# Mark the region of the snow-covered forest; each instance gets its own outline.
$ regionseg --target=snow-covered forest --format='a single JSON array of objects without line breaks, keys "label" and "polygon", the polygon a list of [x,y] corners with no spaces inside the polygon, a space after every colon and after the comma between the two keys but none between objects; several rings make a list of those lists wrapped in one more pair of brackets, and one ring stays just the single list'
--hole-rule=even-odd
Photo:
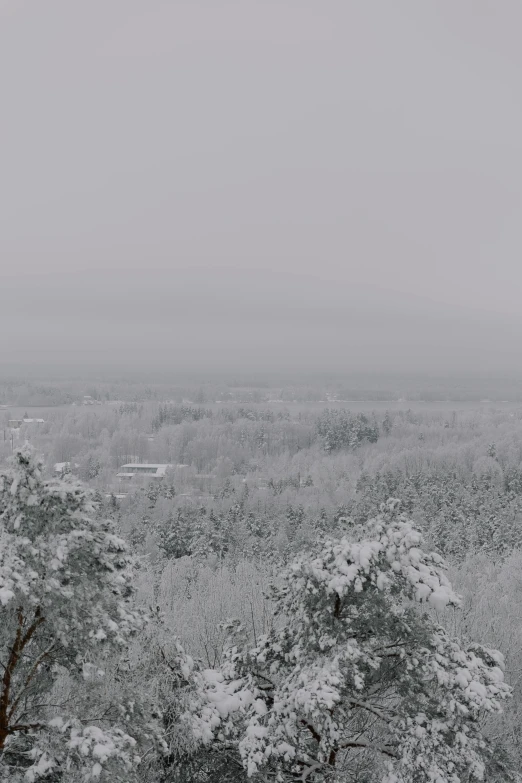
[{"label": "snow-covered forest", "polygon": [[286,0],[0,0],[0,783],[522,783],[522,263],[522,101],[522,2]]},{"label": "snow-covered forest", "polygon": [[[2,779],[17,781],[140,781],[144,783],[244,781],[417,781],[518,780],[522,769],[521,611],[519,571],[522,565],[522,411],[515,402],[432,401],[377,399],[342,402],[335,387],[291,389],[186,387],[165,400],[133,383],[127,400],[107,400],[94,385],[68,403],[37,407],[8,405],[3,409],[0,596],[2,605],[0,733]],[[138,466],[166,466],[163,477],[140,474]]]}]

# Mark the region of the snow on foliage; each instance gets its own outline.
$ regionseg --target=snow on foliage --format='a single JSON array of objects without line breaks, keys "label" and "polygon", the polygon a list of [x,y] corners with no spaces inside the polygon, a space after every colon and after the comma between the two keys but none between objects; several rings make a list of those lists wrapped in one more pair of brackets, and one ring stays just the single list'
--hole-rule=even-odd
[{"label": "snow on foliage", "polygon": [[232,646],[222,671],[197,673],[199,697],[193,703],[192,727],[203,744],[235,740],[249,777],[269,767],[277,779],[330,780],[337,772],[343,780],[357,779],[362,769],[371,770],[371,777],[387,783],[449,783],[482,778],[488,749],[479,729],[482,715],[498,711],[510,692],[503,678],[502,654],[477,645],[467,646],[451,638],[434,618],[434,612],[461,605],[445,574],[441,557],[423,552],[421,536],[398,510],[398,500],[382,505],[380,515],[366,525],[360,539],[326,539],[318,556],[301,556],[283,574],[281,586],[271,590],[279,621],[275,630],[261,639],[255,648]]},{"label": "snow on foliage", "polygon": [[[135,631],[142,627],[144,617],[133,607],[130,562],[124,541],[115,534],[109,522],[97,520],[89,491],[73,480],[43,480],[40,462],[27,444],[15,453],[8,468],[0,476],[0,656],[3,666],[3,676],[0,683],[0,770],[12,780],[35,781],[64,768],[85,768],[85,779],[103,777],[113,761],[121,762],[124,768],[136,762],[132,750],[135,740],[120,729],[104,722],[104,729],[85,720],[85,715],[74,713],[82,707],[81,690],[94,678],[103,676],[103,671],[94,662],[99,661],[112,649],[120,650]],[[76,685],[78,698],[59,709],[49,697],[57,681],[64,676]],[[118,780],[114,768],[107,779]]]},{"label": "snow on foliage", "polygon": [[[114,727],[104,728],[94,725],[83,726],[78,720],[64,720],[59,718],[49,721],[47,726],[48,734],[42,744],[38,739],[28,755],[35,761],[24,771],[23,782],[34,783],[49,776],[53,772],[61,772],[73,770],[81,770],[81,779],[85,781],[114,780],[129,780],[128,774],[137,767],[141,760],[135,750],[137,744],[135,739],[122,730]],[[110,762],[116,762],[116,768],[110,767]]]}]

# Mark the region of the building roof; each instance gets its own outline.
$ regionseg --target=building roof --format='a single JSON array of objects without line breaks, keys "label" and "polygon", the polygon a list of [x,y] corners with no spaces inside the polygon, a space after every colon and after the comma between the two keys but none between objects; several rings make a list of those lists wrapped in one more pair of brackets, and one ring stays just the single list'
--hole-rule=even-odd
[{"label": "building roof", "polygon": [[157,468],[155,469],[162,468],[167,468],[171,466],[169,464],[157,463],[127,463],[121,467],[124,468],[128,468],[132,469],[139,468]]},{"label": "building roof", "polygon": [[168,468],[172,467],[171,465],[162,463],[126,463],[120,467],[120,471],[117,475],[120,477],[143,476],[147,476],[151,478],[161,478],[165,476]]}]

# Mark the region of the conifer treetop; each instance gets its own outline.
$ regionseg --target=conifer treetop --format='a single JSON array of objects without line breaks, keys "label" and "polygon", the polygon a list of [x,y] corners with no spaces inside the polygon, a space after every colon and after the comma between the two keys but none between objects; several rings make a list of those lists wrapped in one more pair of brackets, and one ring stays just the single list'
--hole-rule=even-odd
[{"label": "conifer treetop", "polygon": [[497,651],[452,639],[437,620],[436,613],[461,605],[446,576],[442,557],[422,550],[422,536],[398,509],[398,501],[388,501],[377,518],[361,528],[361,535],[323,541],[319,554],[301,556],[284,572],[281,583],[271,591],[278,618],[274,631],[263,637],[253,649],[237,644],[230,649],[227,663],[219,673],[202,672],[200,690],[205,696],[193,718],[194,727],[203,742],[235,736],[249,776],[268,768],[281,781],[301,779],[310,781],[351,780],[355,770],[372,770],[371,778],[393,783],[451,783],[483,777],[488,750],[480,730],[480,717],[499,710],[511,691],[504,681],[502,655]]}]

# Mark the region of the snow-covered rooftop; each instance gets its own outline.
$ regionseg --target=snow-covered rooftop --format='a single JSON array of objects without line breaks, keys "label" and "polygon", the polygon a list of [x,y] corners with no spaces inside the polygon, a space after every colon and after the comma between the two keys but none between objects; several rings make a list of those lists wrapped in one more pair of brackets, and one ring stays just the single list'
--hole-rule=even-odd
[{"label": "snow-covered rooftop", "polygon": [[167,470],[172,465],[161,463],[126,463],[120,467],[120,471],[117,475],[120,477],[141,476],[149,476],[152,478],[164,477]]},{"label": "snow-covered rooftop", "polygon": [[154,469],[163,468],[165,469],[171,466],[169,464],[157,463],[128,463],[124,465],[123,464],[122,468],[136,469],[156,468]]}]

